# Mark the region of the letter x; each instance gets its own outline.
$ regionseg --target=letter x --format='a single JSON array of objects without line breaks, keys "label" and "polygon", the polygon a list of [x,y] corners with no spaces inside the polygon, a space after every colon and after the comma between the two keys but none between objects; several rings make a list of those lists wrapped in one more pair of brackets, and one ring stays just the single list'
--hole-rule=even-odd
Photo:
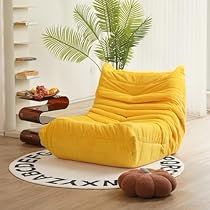
[{"label": "letter x", "polygon": [[91,182],[82,180],[85,184],[81,186],[86,186],[90,185],[93,186],[97,186],[95,183],[100,181],[98,180]]}]

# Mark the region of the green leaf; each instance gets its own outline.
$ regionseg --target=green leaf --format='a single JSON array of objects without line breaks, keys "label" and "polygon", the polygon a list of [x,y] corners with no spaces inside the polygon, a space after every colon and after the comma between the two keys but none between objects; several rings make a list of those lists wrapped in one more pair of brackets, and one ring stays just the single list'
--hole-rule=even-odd
[{"label": "green leaf", "polygon": [[139,2],[140,1],[134,0],[124,0],[121,4],[120,8],[119,19],[119,27],[123,30],[134,31],[144,19],[143,7],[142,6]]},{"label": "green leaf", "polygon": [[90,51],[92,46],[92,42],[88,39],[84,39],[83,35],[67,27],[55,26],[46,29],[45,33],[43,35],[42,39],[44,44],[48,49],[51,52],[57,57],[62,60],[71,61],[78,63],[89,57]]},{"label": "green leaf", "polygon": [[[100,27],[103,31],[107,33],[107,38],[108,38],[106,50],[105,54],[106,53],[107,54],[106,59],[108,59],[108,61],[115,61],[116,65],[116,69],[117,67],[116,59],[118,58],[117,46],[118,46],[115,34],[116,34],[117,30],[119,27],[119,19],[120,5],[120,1],[118,0],[94,0],[93,5],[96,12],[96,14],[99,20]],[[102,48],[104,48],[103,45]]]},{"label": "green leaf", "polygon": [[114,61],[115,56],[114,52],[115,52],[114,50],[110,50],[111,48],[111,39],[109,39],[106,37],[107,38],[102,38],[100,42],[101,43],[97,45],[95,51],[96,54],[99,59],[105,62],[114,62],[115,60]]},{"label": "green leaf", "polygon": [[[138,45],[139,43],[145,36],[148,32],[151,26],[152,19],[149,17],[147,17],[131,34],[130,32],[126,34],[126,32],[122,32],[121,39],[121,41],[119,49],[120,55],[119,55],[121,59],[120,60],[120,64],[121,68],[125,68],[123,67],[131,60],[132,56],[132,48]],[[129,34],[129,38],[128,36]]]},{"label": "green leaf", "polygon": [[110,33],[114,33],[116,30],[118,25],[119,19],[119,13],[120,7],[119,0],[94,0],[93,2],[93,6],[96,12],[96,16],[97,16],[99,20],[100,28],[105,32]]},{"label": "green leaf", "polygon": [[143,39],[148,32],[151,26],[152,20],[152,18],[151,17],[147,17],[136,29],[131,35],[129,38],[128,42],[129,42],[132,47],[137,45],[141,39]]},{"label": "green leaf", "polygon": [[101,31],[99,25],[98,19],[94,12],[92,8],[86,5],[76,5],[74,9],[74,19],[77,24],[77,26],[78,30],[82,33],[84,37],[87,37],[93,42],[97,40],[99,40],[99,35],[100,37]]},{"label": "green leaf", "polygon": [[144,37],[148,31],[151,25],[151,18],[147,18],[145,19],[144,15],[143,8],[139,1],[135,0],[124,0],[121,4],[119,18],[118,41],[119,39],[118,47],[119,55],[118,53],[119,59],[119,69],[123,69],[126,64],[130,61],[133,55],[133,51],[132,48],[136,46]]}]

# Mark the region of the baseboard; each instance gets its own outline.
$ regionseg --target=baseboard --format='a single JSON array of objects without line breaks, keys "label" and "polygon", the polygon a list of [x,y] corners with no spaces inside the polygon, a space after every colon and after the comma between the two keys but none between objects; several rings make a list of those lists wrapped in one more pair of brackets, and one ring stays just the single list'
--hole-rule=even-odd
[{"label": "baseboard", "polygon": [[0,131],[0,136],[4,136],[5,134],[5,132],[4,131]]},{"label": "baseboard", "polygon": [[70,100],[70,104],[74,104],[84,102],[86,101],[90,101],[94,100],[95,96],[93,95],[83,98],[78,99]]},{"label": "baseboard", "polygon": [[20,136],[20,132],[22,132],[17,130],[14,130],[10,131],[5,131],[4,135],[7,137],[15,138],[19,138]]},{"label": "baseboard", "polygon": [[207,111],[210,111],[210,91],[207,91]]}]

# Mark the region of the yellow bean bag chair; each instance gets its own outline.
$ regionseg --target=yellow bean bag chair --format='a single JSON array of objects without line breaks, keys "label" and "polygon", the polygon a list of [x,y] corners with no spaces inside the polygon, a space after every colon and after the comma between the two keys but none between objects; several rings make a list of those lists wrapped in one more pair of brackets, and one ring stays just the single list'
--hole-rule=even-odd
[{"label": "yellow bean bag chair", "polygon": [[151,72],[147,73],[115,70],[108,64],[104,64],[102,68],[102,72],[93,106],[87,114],[81,116],[67,117],[60,117],[51,121],[50,123],[42,128],[39,133],[41,144],[59,158],[81,161],[105,165],[123,167],[137,167],[160,159],[168,155],[175,153],[178,149],[185,131],[185,92],[184,71],[182,67],[177,67],[173,72],[155,73]]}]

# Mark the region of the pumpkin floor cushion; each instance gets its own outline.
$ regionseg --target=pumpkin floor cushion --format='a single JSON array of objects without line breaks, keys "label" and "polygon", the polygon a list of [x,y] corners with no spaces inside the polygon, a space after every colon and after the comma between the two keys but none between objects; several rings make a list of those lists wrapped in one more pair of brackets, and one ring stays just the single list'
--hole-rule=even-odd
[{"label": "pumpkin floor cushion", "polygon": [[39,133],[41,144],[59,158],[88,162],[105,165],[123,167],[137,167],[160,159],[165,156],[175,153],[178,149],[182,140],[185,130],[185,92],[184,71],[181,66],[170,72],[134,72],[115,70],[108,64],[103,64],[102,71],[93,107],[84,115],[69,117],[60,117],[53,120],[42,128]]},{"label": "pumpkin floor cushion", "polygon": [[145,168],[141,168],[139,169],[135,169],[124,173],[119,176],[118,181],[120,187],[127,195],[132,197],[137,196],[143,198],[156,198],[165,197],[169,195],[176,188],[177,184],[176,179],[167,172],[162,170],[154,170]]}]

